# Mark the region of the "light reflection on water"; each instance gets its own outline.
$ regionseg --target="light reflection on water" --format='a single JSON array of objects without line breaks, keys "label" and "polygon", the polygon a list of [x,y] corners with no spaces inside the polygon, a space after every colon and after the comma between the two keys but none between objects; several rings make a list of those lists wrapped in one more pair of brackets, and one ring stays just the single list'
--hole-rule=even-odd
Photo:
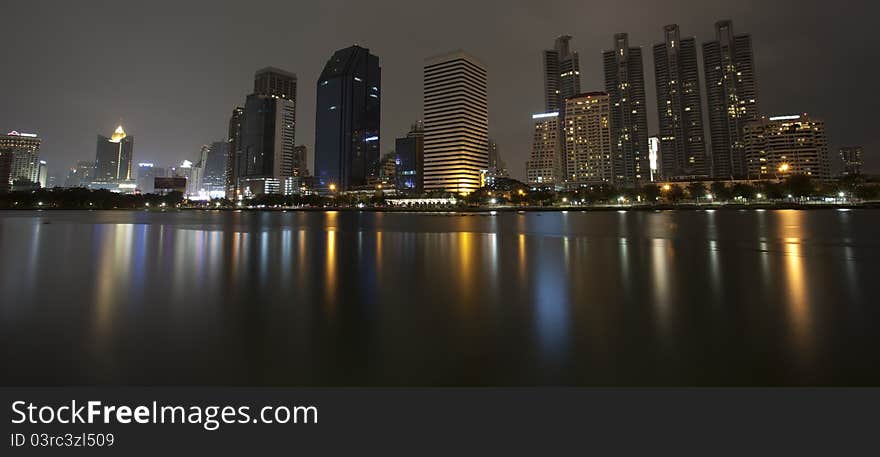
[{"label": "light reflection on water", "polygon": [[[871,297],[877,296],[880,246],[873,232],[880,219],[877,211],[657,212],[616,212],[499,214],[495,215],[428,215],[357,212],[299,213],[195,212],[176,213],[78,212],[0,212],[0,340],[6,348],[3,363],[24,369],[7,371],[3,383],[15,384],[508,385],[725,385],[878,384],[880,377],[877,348],[880,321]],[[49,356],[56,364],[36,363]]]}]

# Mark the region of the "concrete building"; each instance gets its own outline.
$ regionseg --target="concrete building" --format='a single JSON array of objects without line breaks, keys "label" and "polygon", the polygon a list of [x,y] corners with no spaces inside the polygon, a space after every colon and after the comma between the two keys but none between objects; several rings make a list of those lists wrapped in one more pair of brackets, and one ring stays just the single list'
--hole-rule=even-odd
[{"label": "concrete building", "polygon": [[606,93],[610,95],[612,109],[611,116],[612,140],[615,180],[616,185],[627,187],[634,187],[649,181],[650,175],[644,69],[641,48],[629,46],[628,33],[619,33],[614,36],[614,49],[603,52]]},{"label": "concrete building", "polygon": [[604,92],[591,92],[568,98],[565,103],[564,149],[566,158],[565,179],[568,187],[577,187],[601,184],[612,184],[614,180],[611,116],[612,109],[609,95]]},{"label": "concrete building", "polygon": [[863,148],[860,146],[848,146],[839,148],[839,157],[841,164],[841,175],[844,176],[858,175],[862,174],[863,163]]},{"label": "concrete building", "polygon": [[426,192],[443,191],[465,195],[474,192],[482,186],[481,175],[488,167],[488,114],[487,73],[485,67],[475,58],[461,50],[427,59],[424,68],[424,81],[425,171],[424,186]]},{"label": "concrete building", "polygon": [[39,152],[41,144],[41,140],[36,134],[30,133],[21,133],[17,131],[12,131],[5,135],[0,135],[0,152],[3,152],[7,156],[5,160],[9,162],[9,172],[7,176],[4,171],[3,176],[10,185],[16,181],[26,181],[34,184],[39,182]]},{"label": "concrete building", "polygon": [[109,138],[98,134],[96,153],[94,182],[102,184],[113,184],[126,183],[133,180],[132,167],[134,137],[127,134],[120,124]]},{"label": "concrete building", "polygon": [[570,50],[570,44],[571,36],[564,35],[557,38],[554,44],[554,49],[543,51],[544,63],[545,112],[563,112],[565,99],[580,93],[580,80],[579,57],[578,53]]},{"label": "concrete building", "polygon": [[826,180],[831,178],[828,154],[828,148],[824,122],[805,115],[763,117],[744,126],[743,140],[749,179],[782,179],[792,175],[806,175],[819,180]]},{"label": "concrete building", "polygon": [[679,27],[675,25],[664,26],[664,42],[654,45],[654,57],[660,142],[659,151],[659,172],[663,180],[681,181],[703,179],[710,177],[704,134],[702,114],[702,99],[700,87],[696,40],[692,38],[681,38]]},{"label": "concrete building", "polygon": [[751,36],[734,34],[732,21],[718,21],[715,26],[717,40],[703,43],[704,70],[706,81],[707,107],[712,146],[712,176],[717,179],[740,179],[747,176],[743,135],[745,125],[757,119],[759,111],[757,86]]},{"label": "concrete building", "polygon": [[559,126],[560,120],[559,112],[551,112],[532,115],[534,126],[531,154],[526,166],[528,185],[535,188],[561,189],[565,183],[562,157],[562,139],[559,134],[563,131]]}]

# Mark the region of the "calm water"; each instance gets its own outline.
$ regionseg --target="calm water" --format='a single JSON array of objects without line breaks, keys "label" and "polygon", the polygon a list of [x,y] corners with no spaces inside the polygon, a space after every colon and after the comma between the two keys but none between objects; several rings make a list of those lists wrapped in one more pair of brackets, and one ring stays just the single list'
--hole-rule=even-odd
[{"label": "calm water", "polygon": [[2,348],[2,384],[241,385],[880,385],[880,211],[782,211],[582,212],[481,215],[366,213],[228,212],[0,212],[0,344]]}]

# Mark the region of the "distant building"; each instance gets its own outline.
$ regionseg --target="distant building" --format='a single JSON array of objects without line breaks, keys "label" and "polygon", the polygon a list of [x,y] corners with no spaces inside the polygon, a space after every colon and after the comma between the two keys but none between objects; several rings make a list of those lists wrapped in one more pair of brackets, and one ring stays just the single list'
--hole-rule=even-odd
[{"label": "distant building", "polygon": [[735,35],[731,21],[720,21],[716,23],[716,41],[703,43],[703,54],[709,124],[712,144],[712,177],[719,179],[739,179],[747,177],[747,170],[743,140],[743,132],[745,125],[757,119],[759,111],[757,87],[751,35]]},{"label": "distant building", "polygon": [[562,112],[564,108],[564,99],[580,94],[580,81],[579,58],[578,53],[570,50],[569,44],[572,37],[565,35],[557,38],[553,49],[544,51],[545,112]]},{"label": "distant building", "polygon": [[236,108],[230,120],[228,163],[226,168],[233,173],[228,180],[227,193],[234,198],[240,195],[253,195],[281,193],[284,180],[292,176],[296,120],[296,94],[297,78],[295,74],[271,67],[267,67],[256,72],[253,93],[247,96],[244,108]]},{"label": "distant building", "polygon": [[98,134],[95,166],[96,170],[93,180],[98,183],[115,183],[131,181],[133,177],[132,172],[133,149],[134,137],[127,135],[121,124],[109,138]]},{"label": "distant building", "polygon": [[154,178],[154,184],[155,192],[161,195],[167,194],[171,192],[176,192],[185,193],[187,186],[187,180],[185,177],[177,176],[171,177],[158,177]]},{"label": "distant building", "polygon": [[680,181],[706,178],[710,176],[709,164],[707,159],[702,116],[702,102],[699,77],[696,40],[692,38],[681,38],[679,27],[675,25],[664,26],[664,42],[654,45],[655,78],[656,82],[660,137],[659,158],[659,172],[664,180]]},{"label": "distant building", "polygon": [[0,151],[5,153],[9,156],[5,159],[10,161],[9,168],[10,168],[8,176],[3,174],[10,185],[15,181],[35,184],[39,182],[39,152],[41,144],[41,140],[36,134],[13,131],[5,135],[0,135]]},{"label": "distant building", "polygon": [[483,171],[488,168],[488,114],[487,73],[485,67],[475,58],[461,50],[427,59],[424,68],[424,115],[425,137],[424,187],[426,192],[441,191],[465,195],[478,190],[482,185],[481,178]]},{"label": "distant building", "polygon": [[863,148],[860,146],[847,146],[839,149],[839,156],[842,167],[841,174],[844,176],[861,175],[863,166]]},{"label": "distant building", "polygon": [[384,154],[380,160],[380,173],[379,180],[381,183],[396,186],[397,176],[397,155],[394,151]]},{"label": "distant building", "polygon": [[606,91],[610,97],[612,109],[611,118],[612,140],[615,180],[616,185],[630,187],[637,186],[648,181],[650,176],[645,85],[642,51],[640,47],[629,47],[628,34],[620,33],[614,36],[614,49],[603,52]]},{"label": "distant building", "polygon": [[293,171],[293,177],[309,177],[310,173],[308,165],[308,159],[307,148],[305,145],[295,146],[294,152]]},{"label": "distant building", "polygon": [[0,193],[9,192],[12,187],[12,182],[11,175],[12,169],[13,153],[8,151],[0,150]]},{"label": "distant building", "polygon": [[39,183],[40,187],[45,189],[48,188],[49,177],[48,174],[48,166],[46,160],[39,160],[38,171],[38,178],[36,182]]},{"label": "distant building", "polygon": [[487,173],[487,179],[492,180],[499,178],[504,178],[509,177],[509,172],[506,163],[503,159],[497,143],[490,138],[488,151],[489,163]]},{"label": "distant building", "polygon": [[88,187],[88,185],[93,179],[95,167],[95,163],[92,161],[78,161],[75,167],[70,168],[64,185],[68,188]]},{"label": "distant building", "polygon": [[609,95],[604,92],[591,92],[568,98],[565,102],[564,151],[566,158],[565,178],[569,187],[577,187],[600,184],[611,184],[615,179],[612,142],[611,115],[612,108]]},{"label": "distant building", "polygon": [[397,167],[396,175],[397,179],[397,189],[402,192],[420,194],[424,192],[424,186],[423,182],[424,174],[424,130],[422,122],[417,122],[411,128],[408,134],[404,137],[396,139],[395,144]]},{"label": "distant building", "polygon": [[244,114],[244,108],[240,107],[234,108],[228,125],[227,142],[228,146],[226,168],[226,198],[230,200],[237,200],[241,195],[238,179],[240,175],[239,167],[241,160],[241,120]]},{"label": "distant building", "polygon": [[559,126],[560,116],[558,112],[552,112],[532,115],[534,126],[532,147],[530,157],[526,165],[527,173],[527,180],[529,185],[536,188],[557,188],[564,184],[562,165],[562,148],[560,134],[561,130]]},{"label": "distant building", "polygon": [[747,163],[748,174],[753,179],[784,178],[791,175],[806,175],[819,180],[826,180],[830,178],[830,172],[827,141],[824,122],[804,115],[765,117],[745,125],[743,133],[743,140]]},{"label": "distant building", "polygon": [[155,177],[166,177],[166,170],[163,168],[155,167],[153,163],[138,163],[137,186],[141,193],[148,194],[155,193]]},{"label": "distant building", "polygon": [[315,176],[320,188],[341,191],[353,190],[367,186],[379,176],[379,162],[381,99],[381,70],[378,57],[370,53],[369,49],[355,46],[336,51],[327,62],[317,83],[316,129],[315,136]]},{"label": "distant building", "polygon": [[202,186],[209,192],[224,192],[226,181],[226,167],[229,145],[226,141],[212,142],[207,148],[207,153],[204,157],[205,162],[201,164],[203,169]]},{"label": "distant building", "polygon": [[651,173],[651,182],[656,182],[660,180],[659,165],[660,145],[661,143],[659,135],[651,135],[649,138],[649,161]]}]

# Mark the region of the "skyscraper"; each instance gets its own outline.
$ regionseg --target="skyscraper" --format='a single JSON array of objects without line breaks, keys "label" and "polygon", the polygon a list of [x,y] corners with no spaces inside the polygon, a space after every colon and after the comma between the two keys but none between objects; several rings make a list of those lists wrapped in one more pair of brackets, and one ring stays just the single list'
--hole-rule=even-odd
[{"label": "skyscraper", "polygon": [[228,132],[227,137],[228,149],[226,165],[226,198],[230,200],[237,199],[240,195],[240,189],[238,185],[239,168],[241,157],[241,120],[244,114],[244,108],[236,106],[233,110],[228,126]]},{"label": "skyscraper", "polygon": [[644,71],[641,47],[629,47],[628,34],[620,33],[615,35],[615,49],[603,52],[606,93],[610,95],[611,109],[612,146],[614,163],[615,184],[628,187],[637,186],[649,180],[650,174]]},{"label": "skyscraper", "polygon": [[489,163],[487,177],[492,179],[497,178],[505,178],[509,176],[506,163],[503,159],[497,143],[490,138],[488,152]]},{"label": "skyscraper", "polygon": [[841,173],[844,176],[859,175],[862,173],[863,161],[863,148],[860,146],[848,146],[839,148],[839,158],[842,166]]},{"label": "skyscraper", "polygon": [[557,38],[554,45],[554,49],[544,51],[545,108],[546,112],[561,112],[564,108],[564,100],[580,93],[580,81],[579,58],[578,53],[570,51],[569,44],[572,37],[564,35]]},{"label": "skyscraper", "polygon": [[712,176],[720,179],[743,178],[747,177],[744,148],[742,135],[744,126],[758,117],[759,110],[757,89],[751,35],[735,35],[731,21],[720,21],[715,24],[717,40],[703,43],[704,67],[705,71],[708,115],[712,145]]},{"label": "skyscraper", "polygon": [[138,163],[137,184],[137,188],[144,194],[150,194],[155,193],[154,181],[156,177],[165,177],[165,168],[155,167],[153,163]]},{"label": "skyscraper", "polygon": [[378,57],[371,54],[369,50],[355,45],[335,52],[327,62],[317,83],[317,97],[315,147],[315,172],[318,188],[346,191],[370,185],[379,175],[380,118],[381,112],[381,71]]},{"label": "skyscraper", "polygon": [[599,184],[611,184],[614,180],[611,117],[611,106],[609,94],[603,92],[591,92],[568,98],[565,103],[564,152],[566,156],[565,178],[570,187],[575,187]]},{"label": "skyscraper", "polygon": [[272,67],[268,67],[255,72],[254,93],[247,96],[244,108],[235,108],[230,120],[229,133],[231,166],[227,163],[232,172],[228,180],[227,198],[239,195],[252,195],[280,193],[283,180],[292,175],[296,120],[296,92],[297,78],[295,74]]},{"label": "skyscraper", "polygon": [[427,59],[424,68],[425,183],[425,192],[442,191],[468,195],[481,187],[481,172],[488,168],[488,116],[487,73],[485,68],[477,59],[463,51],[459,50],[451,53]]},{"label": "skyscraper", "polygon": [[214,142],[207,146],[207,150],[204,156],[205,162],[201,165],[203,169],[202,184],[206,191],[211,192],[220,192],[224,191],[226,179],[226,166],[228,155],[229,144],[225,141]]},{"label": "skyscraper", "polygon": [[659,172],[664,180],[683,180],[709,177],[709,170],[706,155],[702,115],[702,104],[697,55],[696,41],[693,37],[681,39],[678,25],[666,25],[664,29],[664,42],[654,45],[654,57],[660,137],[659,160]]},{"label": "skyscraper", "polygon": [[94,181],[101,183],[117,183],[132,180],[133,143],[135,138],[126,134],[121,124],[109,138],[98,134],[95,165],[96,169]]},{"label": "skyscraper", "polygon": [[[21,133],[17,131],[12,131],[5,135],[0,135],[0,152],[6,153],[6,159],[9,163],[9,169],[8,182],[10,185],[15,181],[27,181],[31,183],[37,183],[39,179],[39,152],[41,144],[41,140],[36,134],[28,133]],[[7,177],[4,172],[3,177]]]},{"label": "skyscraper", "polygon": [[293,174],[294,177],[307,177],[310,175],[307,158],[307,147],[304,145],[300,145],[295,147],[294,151]]},{"label": "skyscraper", "polygon": [[12,167],[13,153],[11,152],[0,149],[0,193],[10,191],[12,187]]},{"label": "skyscraper", "polygon": [[552,189],[561,188],[564,182],[562,155],[562,145],[560,121],[560,116],[558,112],[534,114],[532,117],[534,125],[532,147],[530,157],[526,164],[527,176],[527,181],[530,186],[537,188],[548,188]]},{"label": "skyscraper", "polygon": [[396,139],[395,149],[397,156],[397,168],[396,172],[397,182],[397,189],[403,192],[421,194],[424,190],[423,180],[424,178],[424,130],[422,122],[416,122],[411,128],[409,132],[405,137]]},{"label": "skyscraper", "polygon": [[805,175],[821,180],[830,179],[830,171],[827,142],[824,122],[805,115],[770,116],[745,124],[743,132],[743,143],[749,176],[759,179],[782,178],[792,175]]}]

